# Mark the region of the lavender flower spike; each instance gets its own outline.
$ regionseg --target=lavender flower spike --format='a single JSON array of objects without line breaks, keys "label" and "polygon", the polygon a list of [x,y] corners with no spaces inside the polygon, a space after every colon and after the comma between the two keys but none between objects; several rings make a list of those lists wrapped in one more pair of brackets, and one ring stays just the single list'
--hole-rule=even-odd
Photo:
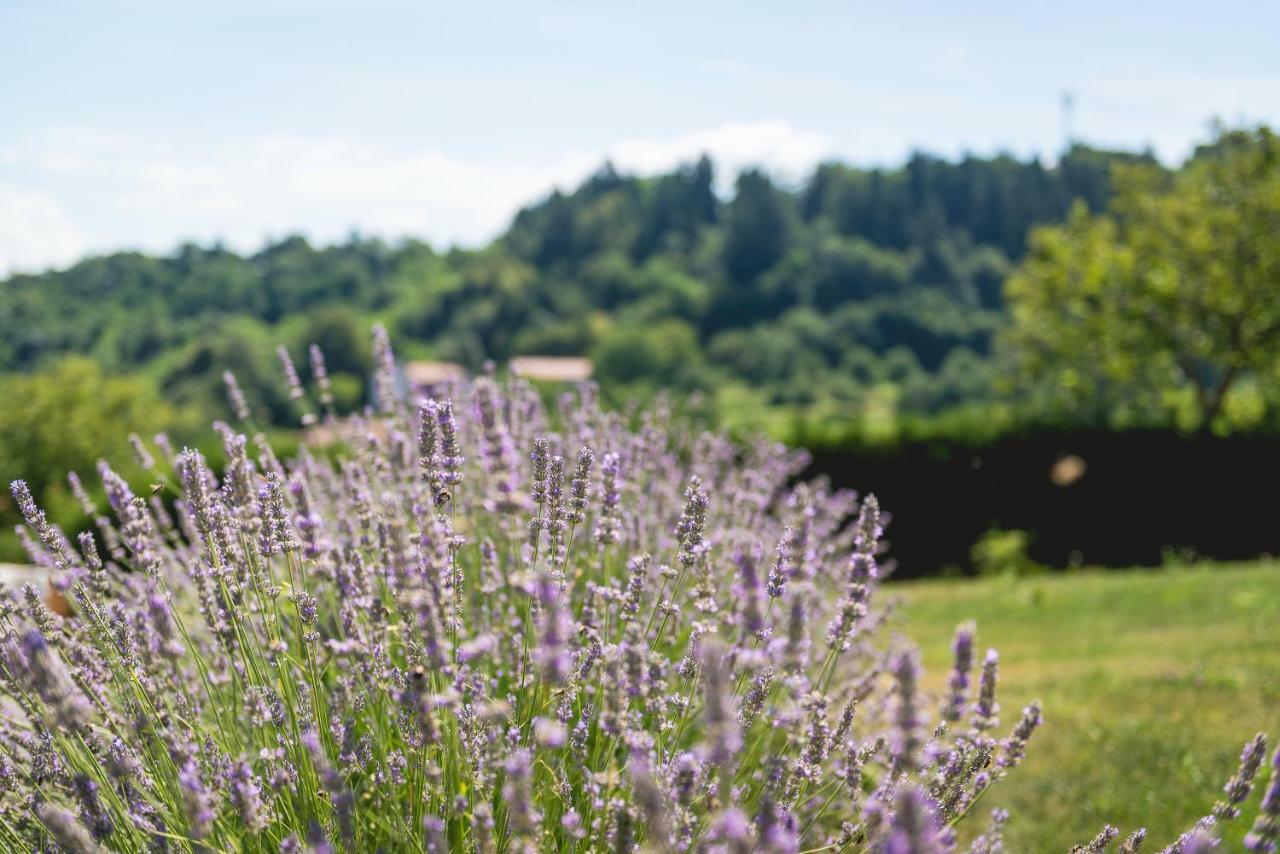
[{"label": "lavender flower spike", "polygon": [[188,825],[188,834],[195,839],[202,839],[210,834],[216,813],[213,795],[206,786],[198,766],[194,758],[187,756],[179,766],[177,775],[183,799],[183,808]]},{"label": "lavender flower spike", "polygon": [[50,716],[50,724],[71,731],[78,730],[90,721],[90,703],[71,681],[62,664],[50,649],[44,637],[38,629],[32,628],[23,635],[20,652],[11,639],[6,650],[10,668],[18,673],[28,688],[42,700]]},{"label": "lavender flower spike", "polygon": [[968,703],[968,695],[973,664],[973,648],[976,632],[975,624],[970,622],[961,625],[956,630],[952,646],[954,662],[948,681],[948,694],[942,710],[942,719],[953,723],[961,718]]},{"label": "lavender flower spike", "polygon": [[60,847],[76,854],[107,854],[107,849],[98,843],[72,812],[58,807],[48,802],[41,802],[35,808],[35,812],[42,823]]},{"label": "lavender flower spike", "polygon": [[1137,854],[1147,836],[1147,832],[1145,828],[1139,828],[1131,833],[1120,845],[1117,850],[1117,854]]},{"label": "lavender flower spike", "polygon": [[1226,799],[1216,802],[1210,815],[1218,822],[1227,821],[1238,817],[1240,813],[1239,806],[1247,800],[1252,789],[1253,780],[1266,755],[1267,741],[1265,733],[1259,733],[1243,747],[1238,770],[1226,784],[1223,789]]},{"label": "lavender flower spike", "polygon": [[982,732],[992,728],[998,724],[999,705],[996,699],[999,657],[995,649],[989,649],[986,655],[980,681],[978,697],[973,709],[972,724],[975,731]]},{"label": "lavender flower spike", "polygon": [[587,492],[591,468],[594,460],[594,454],[588,447],[583,447],[578,451],[576,467],[572,476],[570,486],[568,521],[572,524],[579,524],[586,520],[585,511],[587,501]]},{"label": "lavender flower spike", "polygon": [[992,809],[989,827],[974,840],[969,850],[969,854],[1000,854],[1004,851],[1003,828],[1008,819],[1009,815],[1007,811],[1000,808]]},{"label": "lavender flower spike", "polygon": [[224,371],[223,378],[229,403],[237,420],[245,422],[251,419],[251,411],[244,394],[234,374],[230,371]]},{"label": "lavender flower spike", "polygon": [[883,844],[875,849],[885,854],[942,854],[948,850],[936,815],[923,791],[916,786],[904,785],[899,787],[893,798],[894,813],[889,828],[888,835]]},{"label": "lavender flower spike", "polygon": [[922,741],[921,734],[922,721],[917,704],[917,695],[919,675],[918,653],[913,649],[898,653],[889,665],[895,681],[894,731],[891,746],[894,769],[900,772],[914,771],[919,763],[918,752]]},{"label": "lavender flower spike", "polygon": [[460,447],[457,422],[454,415],[452,400],[438,401],[435,412],[441,439],[440,478],[443,483],[449,486],[455,486],[463,480],[462,470],[466,460],[462,455]]},{"label": "lavender flower spike", "polygon": [[732,707],[732,699],[729,695],[728,676],[725,665],[725,649],[717,642],[703,646],[702,659],[705,688],[705,725],[707,736],[708,757],[709,764],[725,768],[742,745],[742,739]]},{"label": "lavender flower spike", "polygon": [[1111,825],[1106,825],[1094,839],[1083,845],[1074,846],[1069,854],[1102,854],[1107,848],[1119,835],[1119,830]]},{"label": "lavender flower spike", "polygon": [[1220,849],[1220,842],[1209,834],[1203,831],[1194,831],[1182,844],[1179,854],[1209,854]]},{"label": "lavender flower spike", "polygon": [[606,546],[617,542],[620,537],[619,505],[621,501],[620,460],[618,453],[610,452],[603,455],[600,468],[601,480],[601,507],[596,517],[593,537],[600,546]]},{"label": "lavender flower spike", "polygon": [[1001,743],[1002,753],[996,763],[1002,768],[1009,769],[1014,767],[1024,758],[1026,746],[1036,728],[1040,726],[1043,720],[1039,701],[1035,701],[1024,708],[1021,719],[1014,729],[1010,736]]},{"label": "lavender flower spike", "polygon": [[28,526],[34,530],[44,547],[58,559],[59,568],[67,568],[76,564],[70,545],[63,534],[48,520],[45,513],[37,506],[25,481],[15,479],[11,484],[11,492],[18,508]]},{"label": "lavender flower spike", "polygon": [[1280,847],[1280,749],[1277,749],[1272,759],[1272,769],[1270,782],[1260,804],[1258,816],[1253,827],[1244,840],[1244,848],[1256,854],[1274,854]]},{"label": "lavender flower spike", "polygon": [[322,406],[331,407],[334,402],[334,396],[332,392],[332,383],[328,374],[323,352],[317,344],[312,343],[309,347],[309,356],[312,376],[319,391],[319,400]]}]

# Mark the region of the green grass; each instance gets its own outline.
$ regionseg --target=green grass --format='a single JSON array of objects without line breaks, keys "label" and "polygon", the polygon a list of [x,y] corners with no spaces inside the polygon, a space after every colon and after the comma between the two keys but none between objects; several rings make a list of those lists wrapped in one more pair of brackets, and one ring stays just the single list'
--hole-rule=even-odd
[{"label": "green grass", "polygon": [[[955,625],[971,617],[978,622],[980,648],[995,647],[1001,652],[1002,733],[1013,725],[1027,700],[1042,699],[1046,723],[1033,740],[1027,761],[995,789],[979,811],[1000,804],[1012,812],[1007,838],[1012,851],[1062,851],[1093,836],[1108,821],[1126,833],[1138,826],[1149,827],[1147,850],[1158,850],[1207,811],[1234,770],[1242,744],[1260,729],[1280,739],[1280,561],[1235,566],[1209,565],[1175,569],[1071,573],[1037,578],[929,581],[890,585],[886,592],[903,600],[897,625],[921,646],[931,689],[940,690],[950,661],[950,637]],[[1224,834],[1233,851],[1256,813],[1257,789],[1244,815]]]}]

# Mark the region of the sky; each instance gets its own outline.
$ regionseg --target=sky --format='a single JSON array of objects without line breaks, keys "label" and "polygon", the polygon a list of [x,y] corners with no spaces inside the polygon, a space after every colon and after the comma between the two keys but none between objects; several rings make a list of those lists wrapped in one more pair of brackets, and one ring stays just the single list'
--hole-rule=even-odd
[{"label": "sky", "polygon": [[[352,232],[394,239],[411,235],[439,245],[479,245],[499,233],[516,210],[558,188],[569,189],[609,159],[621,170],[649,174],[710,152],[726,187],[740,168],[758,165],[793,183],[823,159],[893,167],[917,149],[947,156],[1008,152],[1054,160],[1068,136],[1102,146],[1152,150],[1174,164],[1207,136],[1209,121],[1280,123],[1280,2],[1043,3],[673,2],[459,2],[253,0],[249,2],[0,0],[0,274],[66,265],[85,255],[124,249],[169,252],[183,242],[222,243],[247,252],[295,232],[322,244],[346,239]],[[1071,120],[1064,118],[1063,93],[1073,96]]]}]

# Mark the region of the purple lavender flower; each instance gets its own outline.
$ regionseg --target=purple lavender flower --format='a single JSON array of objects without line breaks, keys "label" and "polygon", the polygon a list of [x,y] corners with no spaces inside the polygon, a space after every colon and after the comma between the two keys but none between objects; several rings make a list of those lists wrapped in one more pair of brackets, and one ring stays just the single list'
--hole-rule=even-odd
[{"label": "purple lavender flower", "polygon": [[763,708],[772,686],[775,674],[772,668],[767,668],[754,676],[750,686],[746,692],[738,713],[738,720],[743,730],[748,730],[759,716]]},{"label": "purple lavender flower", "polygon": [[920,731],[923,725],[917,705],[917,696],[919,673],[918,653],[912,648],[897,654],[890,663],[889,669],[895,680],[894,726],[891,744],[893,768],[900,772],[914,771],[919,764],[918,753],[922,740]]},{"label": "purple lavender flower", "polygon": [[105,568],[98,550],[96,540],[91,532],[85,531],[77,536],[84,565],[91,571],[95,573]]},{"label": "purple lavender flower", "polygon": [[536,837],[542,817],[533,804],[531,789],[530,773],[532,769],[532,757],[529,751],[522,749],[514,751],[504,767],[505,779],[502,789],[503,798],[507,806],[509,821],[514,834],[532,842]]},{"label": "purple lavender flower", "polygon": [[262,789],[261,782],[253,773],[248,763],[243,761],[238,761],[232,765],[229,774],[230,798],[244,826],[252,833],[260,833],[268,826],[270,818],[262,798]]},{"label": "purple lavender flower", "polygon": [[148,450],[140,437],[135,433],[129,433],[128,438],[135,460],[140,467],[149,471],[156,468],[156,463],[154,458]]},{"label": "purple lavender flower", "polygon": [[1117,850],[1117,854],[1137,854],[1147,836],[1147,832],[1145,828],[1138,828],[1129,835],[1120,845]]},{"label": "purple lavender flower", "polygon": [[203,777],[194,757],[186,756],[179,765],[177,777],[181,789],[182,803],[187,824],[188,835],[194,839],[202,839],[208,836],[211,831],[216,815],[214,796],[206,787]]},{"label": "purple lavender flower", "polygon": [[651,843],[655,847],[665,849],[672,845],[672,832],[668,817],[671,811],[666,794],[653,775],[648,757],[641,753],[634,753],[628,765],[628,771],[633,782],[636,800],[648,826]]},{"label": "purple lavender flower", "polygon": [[564,746],[567,740],[567,733],[562,723],[554,720],[540,717],[534,720],[534,739],[537,744],[545,748],[558,749]]},{"label": "purple lavender flower", "polygon": [[59,846],[68,851],[78,854],[107,854],[107,849],[100,845],[80,822],[72,812],[58,807],[48,802],[40,802],[35,807],[35,811],[42,824]]},{"label": "purple lavender flower", "polygon": [[583,447],[578,451],[576,467],[571,479],[567,518],[570,523],[576,525],[585,521],[585,510],[587,503],[587,491],[594,454],[589,448]]},{"label": "purple lavender flower", "polygon": [[318,399],[322,406],[328,408],[332,407],[334,400],[331,381],[329,377],[323,352],[319,346],[313,343],[309,347],[309,357],[312,376],[319,391]]},{"label": "purple lavender flower", "polygon": [[286,348],[282,345],[277,347],[276,354],[286,381],[290,399],[295,401],[304,398],[304,393],[301,382],[291,357]]},{"label": "purple lavender flower", "polygon": [[1252,789],[1253,780],[1266,755],[1267,740],[1265,733],[1259,733],[1243,747],[1238,770],[1223,788],[1226,799],[1217,802],[1210,815],[1218,822],[1232,820],[1240,815],[1239,805],[1247,800]]},{"label": "purple lavender flower", "polygon": [[886,839],[876,850],[888,854],[942,854],[948,850],[936,815],[925,794],[917,786],[903,785],[898,788],[893,797],[893,814]]},{"label": "purple lavender flower", "polygon": [[735,559],[739,572],[738,584],[736,590],[740,607],[742,630],[749,635],[760,636],[765,629],[763,600],[765,591],[756,568],[756,561],[748,552],[740,550]]},{"label": "purple lavender flower", "polygon": [[260,531],[259,550],[263,557],[269,557],[284,552],[297,551],[300,547],[287,507],[284,492],[279,478],[274,471],[269,471],[259,492],[259,513],[263,523]]},{"label": "purple lavender flower", "polygon": [[309,730],[301,734],[301,741],[309,756],[310,760],[327,792],[336,814],[341,835],[349,846],[354,838],[353,814],[354,796],[338,771],[333,767],[316,731]]},{"label": "purple lavender flower", "polygon": [[26,483],[20,479],[11,482],[11,490],[18,508],[27,524],[36,534],[43,546],[57,558],[57,568],[65,568],[77,565],[72,550],[64,535],[53,524],[48,521],[44,511],[37,506]]},{"label": "purple lavender flower", "polygon": [[1002,752],[997,762],[1001,768],[1008,769],[1015,767],[1024,757],[1026,746],[1031,736],[1042,722],[1041,704],[1036,700],[1024,708],[1021,719],[1010,736],[1001,743]]},{"label": "purple lavender flower", "polygon": [[604,453],[600,467],[601,479],[601,506],[596,518],[593,536],[599,546],[606,546],[618,542],[620,535],[619,507],[621,500],[620,457],[616,452]]},{"label": "purple lavender flower", "polygon": [[686,491],[686,504],[676,531],[680,549],[677,560],[686,567],[696,562],[703,549],[704,537],[709,499],[707,492],[701,488],[700,480],[693,476]]},{"label": "purple lavender flower", "polygon": [[787,583],[793,571],[790,550],[793,533],[791,527],[786,527],[775,548],[776,558],[768,573],[767,584],[768,595],[772,598],[780,598],[785,592]]},{"label": "purple lavender flower", "polygon": [[859,509],[859,514],[855,526],[855,534],[854,547],[860,553],[871,556],[876,553],[879,541],[883,533],[881,521],[881,509],[877,497],[873,494],[868,494],[863,501]]},{"label": "purple lavender flower", "polygon": [[1004,850],[1003,833],[1003,828],[1009,817],[1008,811],[1000,808],[992,809],[989,826],[982,834],[975,839],[969,850],[969,854],[1003,854]]},{"label": "purple lavender flower", "polygon": [[230,371],[223,372],[223,378],[229,403],[237,420],[244,422],[249,421],[251,417],[251,412],[244,394],[234,374]]},{"label": "purple lavender flower", "polygon": [[73,780],[73,789],[80,806],[80,818],[94,839],[101,841],[110,835],[114,829],[114,822],[102,803],[97,783],[83,773],[75,776]]},{"label": "purple lavender flower", "polygon": [[1119,835],[1119,830],[1113,826],[1107,824],[1092,841],[1083,845],[1075,846],[1071,849],[1071,854],[1101,854]]},{"label": "purple lavender flower", "polygon": [[732,807],[727,809],[718,816],[712,830],[711,840],[725,843],[725,850],[735,852],[745,852],[750,850],[753,835],[749,817],[740,809]]},{"label": "purple lavender flower", "polygon": [[549,574],[544,574],[538,583],[538,599],[544,614],[540,641],[535,655],[544,670],[547,679],[553,684],[559,684],[565,681],[569,674],[572,662],[567,646],[570,620],[563,607],[562,594],[558,586]]},{"label": "purple lavender flower", "polygon": [[380,411],[384,414],[391,414],[395,412],[398,398],[397,372],[394,355],[388,334],[382,325],[373,325],[372,332],[375,372],[374,373],[374,394]]},{"label": "purple lavender flower", "polygon": [[536,505],[541,505],[546,501],[547,489],[547,478],[550,455],[550,444],[546,438],[540,437],[535,439],[530,459],[532,463],[532,471],[530,485],[530,498]]},{"label": "purple lavender flower", "polygon": [[647,554],[632,557],[627,564],[627,572],[623,597],[619,611],[620,619],[626,622],[633,622],[639,618],[641,605],[647,586],[651,563],[651,557]]},{"label": "purple lavender flower", "polygon": [[48,715],[50,724],[71,732],[88,725],[91,711],[89,701],[68,676],[62,662],[54,655],[40,630],[32,628],[22,636],[20,646],[11,638],[5,649],[9,669],[41,700]]},{"label": "purple lavender flower", "polygon": [[956,629],[952,647],[954,662],[948,681],[948,694],[942,710],[942,719],[951,723],[958,721],[963,715],[968,703],[968,694],[970,686],[970,676],[973,665],[973,645],[975,638],[976,629],[973,623],[966,623]]},{"label": "purple lavender flower", "polygon": [[729,694],[728,677],[723,646],[717,642],[703,646],[702,665],[705,701],[704,721],[707,749],[707,760],[710,765],[726,768],[743,744],[732,707],[733,703]]},{"label": "purple lavender flower", "polygon": [[543,524],[549,535],[549,539],[554,554],[558,555],[559,548],[563,541],[566,522],[566,516],[563,492],[564,478],[564,460],[560,455],[553,455],[549,461],[545,505],[545,518]]},{"label": "purple lavender flower", "polygon": [[978,696],[973,708],[972,717],[973,728],[978,732],[983,732],[997,725],[1000,707],[996,699],[996,688],[998,675],[999,657],[995,649],[989,649],[986,654],[980,680]]},{"label": "purple lavender flower", "polygon": [[145,501],[140,498],[134,498],[126,505],[120,535],[132,555],[135,567],[146,575],[153,578],[158,575],[160,568],[159,543],[152,525],[152,517]]},{"label": "purple lavender flower", "polygon": [[1277,749],[1271,761],[1272,769],[1270,782],[1262,799],[1254,826],[1244,840],[1244,848],[1256,854],[1274,854],[1280,847],[1280,749]]},{"label": "purple lavender flower", "polygon": [[158,651],[167,658],[174,659],[181,657],[185,650],[185,646],[176,636],[172,614],[168,604],[164,597],[157,592],[153,592],[147,596],[147,606],[151,621],[151,625],[159,642]]},{"label": "purple lavender flower", "polygon": [[785,642],[784,657],[787,668],[792,671],[798,671],[803,667],[809,651],[809,642],[807,634],[808,616],[802,596],[792,595],[788,611],[787,633]]},{"label": "purple lavender flower", "polygon": [[199,452],[188,449],[179,454],[178,467],[184,489],[186,506],[200,533],[207,536],[212,533],[216,525],[211,483],[212,478]]},{"label": "purple lavender flower", "polygon": [[1219,841],[1209,834],[1203,831],[1195,831],[1181,844],[1180,854],[1207,854],[1219,850],[1220,846]]},{"label": "purple lavender flower", "polygon": [[457,424],[453,411],[452,400],[437,401],[435,412],[441,440],[440,472],[439,477],[442,483],[448,486],[456,486],[463,478],[462,470],[466,460],[461,452]]}]

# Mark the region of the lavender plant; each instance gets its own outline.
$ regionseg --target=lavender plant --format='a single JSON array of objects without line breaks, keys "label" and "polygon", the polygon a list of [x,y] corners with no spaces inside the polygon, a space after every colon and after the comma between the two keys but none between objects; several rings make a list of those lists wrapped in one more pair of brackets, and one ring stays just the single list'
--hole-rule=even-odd
[{"label": "lavender plant", "polygon": [[[198,452],[135,442],[138,457],[170,491],[170,502],[139,496],[105,464],[100,470],[109,513],[72,482],[97,530],[73,546],[15,481],[33,559],[54,570],[76,613],[65,619],[50,612],[32,588],[0,601],[0,684],[7,712],[0,726],[0,846],[13,851],[505,851],[943,852],[956,850],[956,826],[1018,762],[1042,717],[1038,703],[1001,731],[997,655],[988,651],[975,675],[975,627],[960,626],[944,697],[924,693],[916,650],[882,632],[889,609],[878,594],[883,519],[877,501],[817,482],[790,485],[805,457],[774,444],[734,445],[721,436],[684,430],[661,404],[633,418],[600,410],[590,389],[565,397],[554,414],[518,376],[501,385],[490,376],[412,404],[397,397],[390,343],[375,334],[379,409],[347,421],[347,453],[334,462],[304,451],[283,463],[264,440],[220,423],[226,463],[216,475]],[[1250,743],[1221,804],[1167,851],[1209,850],[1219,824],[1237,817],[1267,750],[1262,736]],[[1275,852],[1278,792],[1274,779],[1248,846]],[[996,809],[967,850],[999,853],[1006,813]],[[311,351],[321,408],[333,419],[320,353]],[[292,399],[307,396],[287,353],[280,353]],[[1110,826],[1076,851],[1103,851],[1119,834]],[[233,411],[245,422],[251,410],[228,374]],[[1136,852],[1145,835],[1139,829],[1119,849]]]}]

